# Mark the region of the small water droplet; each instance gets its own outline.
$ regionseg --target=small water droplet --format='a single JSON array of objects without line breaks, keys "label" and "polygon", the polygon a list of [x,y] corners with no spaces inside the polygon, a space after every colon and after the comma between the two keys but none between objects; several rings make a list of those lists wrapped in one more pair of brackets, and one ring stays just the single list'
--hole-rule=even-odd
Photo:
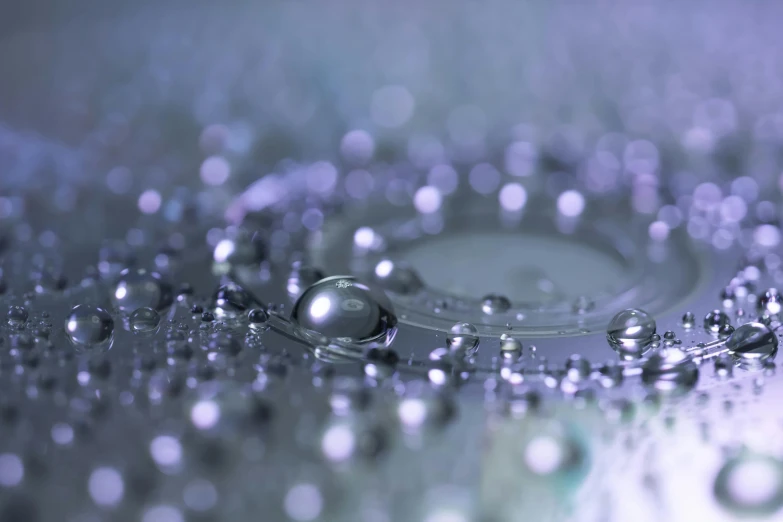
[{"label": "small water droplet", "polygon": [[136,310],[130,315],[129,324],[131,331],[138,334],[146,334],[157,330],[161,319],[159,313],[154,309],[147,307],[143,307]]},{"label": "small water droplet", "polygon": [[578,314],[585,314],[593,310],[596,304],[588,297],[584,296],[580,296],[575,299],[572,305],[572,309],[573,313]]},{"label": "small water droplet", "polygon": [[621,385],[624,379],[623,368],[613,360],[603,365],[600,370],[599,382],[603,388],[613,388]]},{"label": "small water droplet", "polygon": [[286,289],[289,295],[292,299],[296,299],[309,287],[327,276],[317,268],[301,264],[301,262],[294,262],[288,278]]},{"label": "small water droplet", "polygon": [[643,310],[635,309],[627,309],[614,316],[607,328],[607,339],[611,347],[622,356],[628,358],[638,358],[649,348],[654,341],[653,337],[656,333],[656,323],[652,316]]},{"label": "small water droplet", "polygon": [[506,334],[503,334],[500,339],[500,351],[502,359],[509,361],[515,361],[519,359],[523,352],[523,345],[519,340]]},{"label": "small water droplet", "polygon": [[684,313],[681,319],[681,323],[684,328],[689,329],[693,328],[695,324],[695,316],[692,312],[688,311],[689,312]]},{"label": "small water droplet", "polygon": [[90,305],[78,305],[73,307],[69,314],[64,321],[65,330],[69,339],[76,345],[89,346],[101,344],[110,340],[112,336],[114,328],[114,322],[111,316],[108,312],[101,308]]},{"label": "small water droplet", "polygon": [[[254,304],[253,297],[240,286],[232,282],[219,286],[213,296],[213,306],[218,316],[234,317],[238,314],[244,312]],[[193,312],[197,314],[203,312]]]},{"label": "small water droplet", "polygon": [[28,319],[29,314],[25,308],[21,306],[11,306],[8,310],[6,317],[7,324],[12,327],[17,328],[24,327]]},{"label": "small water droplet", "polygon": [[173,299],[173,293],[172,288],[159,274],[142,269],[125,269],[120,274],[111,296],[113,305],[119,310],[130,313],[139,308],[147,307],[160,311],[170,305]]},{"label": "small water droplet", "polygon": [[457,323],[451,328],[447,338],[448,345],[451,350],[466,355],[473,354],[478,347],[480,341],[477,328],[471,324],[467,323]]},{"label": "small water droplet", "polygon": [[724,353],[715,358],[714,365],[715,376],[719,379],[724,380],[731,378],[733,373],[734,361],[730,354]]},{"label": "small water droplet", "polygon": [[265,310],[258,308],[251,310],[248,315],[249,326],[254,329],[261,328],[265,326],[269,318],[268,314]]},{"label": "small water droplet", "polygon": [[566,377],[573,382],[580,382],[588,378],[591,372],[591,366],[588,360],[577,354],[573,354],[568,359],[566,363]]},{"label": "small water droplet", "polygon": [[501,314],[507,312],[512,306],[510,300],[504,296],[493,294],[489,294],[483,298],[481,308],[484,313],[488,315]]},{"label": "small water droplet", "polygon": [[757,309],[759,313],[766,313],[772,316],[779,314],[783,306],[783,297],[776,288],[769,288],[764,293],[757,301]]}]

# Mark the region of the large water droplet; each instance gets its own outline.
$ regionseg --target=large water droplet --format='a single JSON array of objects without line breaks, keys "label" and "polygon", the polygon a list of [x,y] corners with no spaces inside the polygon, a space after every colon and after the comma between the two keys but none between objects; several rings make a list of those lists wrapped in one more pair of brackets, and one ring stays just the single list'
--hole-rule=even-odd
[{"label": "large water droplet", "polygon": [[481,307],[483,312],[488,315],[501,314],[507,312],[513,306],[507,297],[500,295],[491,294],[483,297]]},{"label": "large water droplet", "polygon": [[64,321],[65,330],[68,337],[74,344],[86,346],[90,346],[104,343],[110,340],[114,329],[114,322],[110,314],[105,310],[101,308],[89,305],[76,305],[71,311]]},{"label": "large water droplet", "polygon": [[716,476],[713,489],[716,499],[720,505],[729,510],[735,515],[744,516],[767,516],[776,513],[783,505],[783,463],[777,459],[760,455],[747,454],[735,457],[726,461]]},{"label": "large water droplet", "polygon": [[676,348],[668,348],[660,352],[654,354],[642,365],[642,382],[646,385],[662,392],[677,394],[689,391],[697,384],[699,373],[698,366],[686,352]]},{"label": "large water droplet", "polygon": [[654,336],[656,332],[656,323],[653,317],[645,311],[637,309],[627,309],[614,316],[607,328],[607,340],[613,349],[626,358],[638,358],[647,350],[654,341]]},{"label": "large water droplet", "polygon": [[161,319],[159,313],[154,309],[146,307],[142,307],[134,311],[129,318],[129,325],[132,332],[140,334],[149,333],[155,331],[158,327]]},{"label": "large water droplet", "polygon": [[396,263],[387,259],[383,259],[377,264],[374,271],[374,277],[380,286],[391,292],[403,295],[415,294],[423,289],[424,285],[421,279],[415,270],[406,264]]},{"label": "large water droplet", "polygon": [[737,328],[729,337],[726,342],[726,347],[731,355],[741,367],[748,369],[760,369],[768,359],[774,358],[777,352],[779,342],[776,333],[762,323],[747,323]]},{"label": "large water droplet", "polygon": [[161,311],[172,303],[172,287],[157,273],[148,271],[144,269],[126,269],[121,272],[111,297],[114,306],[123,312],[131,312],[139,308],[146,307]]},{"label": "large water droplet", "polygon": [[377,343],[386,344],[391,342],[397,321],[391,302],[383,292],[370,287],[350,276],[337,276],[324,279],[307,289],[294,305],[291,316],[292,322],[301,329],[301,333],[313,332],[334,340],[355,344]]}]

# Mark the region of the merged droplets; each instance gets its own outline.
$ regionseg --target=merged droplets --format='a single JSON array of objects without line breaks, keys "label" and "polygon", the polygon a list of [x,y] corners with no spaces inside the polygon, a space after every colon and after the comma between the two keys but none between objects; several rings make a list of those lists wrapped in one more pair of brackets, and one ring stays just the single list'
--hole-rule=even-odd
[{"label": "merged droplets", "polygon": [[65,331],[70,341],[76,345],[85,346],[90,346],[102,344],[107,342],[111,339],[114,329],[114,322],[110,314],[105,309],[90,305],[76,305],[69,313],[64,322]]},{"label": "merged droplets", "polygon": [[129,318],[129,325],[132,332],[139,334],[144,334],[156,331],[160,323],[160,314],[154,309],[147,307],[143,307],[134,311]]},{"label": "merged droplets", "polygon": [[725,330],[728,325],[729,327],[730,320],[727,314],[721,310],[715,309],[706,314],[703,321],[704,330],[714,335],[722,334],[720,333]]},{"label": "merged droplets", "polygon": [[387,296],[382,291],[372,288],[350,276],[336,276],[324,279],[310,287],[301,295],[294,305],[291,316],[292,323],[299,328],[299,333],[307,337],[314,333],[342,343],[367,345],[372,342],[387,346],[393,338],[397,321],[392,305]]},{"label": "merged droplets", "polygon": [[612,348],[625,358],[638,358],[647,351],[655,340],[656,330],[656,323],[653,317],[645,311],[637,309],[627,309],[614,316],[607,328],[607,340]]},{"label": "merged droplets", "polygon": [[775,332],[765,325],[760,323],[747,323],[737,328],[728,338],[725,345],[729,353],[741,367],[748,369],[762,368],[765,362],[774,358],[777,352],[779,342]]},{"label": "merged droplets", "polygon": [[388,259],[382,259],[375,267],[373,276],[376,282],[387,291],[402,295],[409,295],[416,294],[424,288],[424,284],[416,271],[411,267],[402,263],[396,263]]},{"label": "merged droplets", "polygon": [[713,489],[716,500],[723,507],[736,516],[771,516],[783,507],[783,464],[780,460],[767,456],[752,454],[744,454],[728,459],[722,466],[715,479]]},{"label": "merged droplets", "polygon": [[147,307],[156,310],[162,310],[170,305],[173,297],[172,287],[157,273],[148,271],[144,269],[125,269],[120,274],[111,296],[113,305],[121,311],[129,313],[139,308]]},{"label": "merged droplets", "polygon": [[641,377],[644,384],[659,391],[674,394],[686,393],[695,387],[698,381],[699,373],[698,366],[688,354],[682,350],[671,347],[654,354],[643,364]]}]

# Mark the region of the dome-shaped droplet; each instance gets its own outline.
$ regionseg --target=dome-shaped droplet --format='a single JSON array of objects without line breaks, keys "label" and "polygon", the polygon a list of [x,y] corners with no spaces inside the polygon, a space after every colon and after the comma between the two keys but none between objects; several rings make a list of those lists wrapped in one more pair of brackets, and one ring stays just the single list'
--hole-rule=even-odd
[{"label": "dome-shaped droplet", "polygon": [[418,274],[413,268],[406,264],[392,261],[388,259],[383,259],[375,265],[374,278],[377,283],[386,290],[397,294],[406,295],[416,294],[424,288],[424,284]]},{"label": "dome-shaped droplet", "polygon": [[24,326],[27,321],[29,316],[28,312],[24,307],[20,306],[11,306],[8,310],[6,317],[6,321],[9,326],[19,328]]},{"label": "dome-shaped droplet", "polygon": [[725,345],[730,354],[741,367],[750,368],[757,366],[761,368],[766,360],[774,358],[777,352],[779,342],[776,333],[762,323],[747,323],[737,328],[728,338]]},{"label": "dome-shaped droplet", "polygon": [[500,338],[500,353],[504,360],[511,361],[516,361],[522,356],[523,350],[523,344],[517,339],[512,337],[507,334],[502,334]]},{"label": "dome-shaped droplet", "polygon": [[767,517],[779,511],[783,506],[783,463],[778,459],[766,456],[753,454],[746,454],[730,458],[725,462],[716,476],[713,489],[717,502],[735,516],[748,517]]},{"label": "dome-shaped droplet", "polygon": [[654,341],[654,337],[656,333],[656,323],[653,317],[645,311],[637,309],[627,309],[616,314],[607,327],[607,340],[612,348],[625,358],[638,358],[647,350]]},{"label": "dome-shaped droplet", "polygon": [[154,309],[147,307],[143,307],[135,310],[129,317],[129,325],[132,332],[140,334],[149,333],[154,331],[158,328],[160,321],[160,314]]},{"label": "dome-shaped droplet", "polygon": [[157,273],[148,271],[144,269],[125,269],[120,274],[111,297],[114,306],[120,310],[129,313],[139,308],[147,307],[156,310],[162,310],[171,304],[173,297],[172,287]]},{"label": "dome-shaped droplet", "polygon": [[64,321],[64,325],[67,336],[74,344],[88,346],[100,344],[109,340],[113,334],[114,326],[114,322],[110,314],[104,309],[90,305],[78,305],[73,307],[69,314]]},{"label": "dome-shaped droplet", "polygon": [[353,344],[360,344],[380,342],[384,344],[390,341],[397,322],[391,303],[383,291],[372,288],[350,276],[337,276],[324,279],[309,288],[302,294],[293,307],[291,321],[305,333],[314,332],[330,339]]},{"label": "dome-shaped droplet", "polygon": [[685,352],[676,348],[669,348],[654,354],[642,365],[642,382],[648,386],[663,392],[679,394],[689,391],[697,384],[699,373],[698,367],[691,357]]},{"label": "dome-shaped droplet", "polygon": [[502,314],[508,311],[512,305],[508,298],[501,295],[491,294],[483,297],[481,307],[483,312],[488,315]]},{"label": "dome-shaped droplet", "polygon": [[251,295],[240,286],[232,282],[219,286],[213,296],[213,305],[219,316],[234,316],[247,310],[252,307],[255,303]]}]

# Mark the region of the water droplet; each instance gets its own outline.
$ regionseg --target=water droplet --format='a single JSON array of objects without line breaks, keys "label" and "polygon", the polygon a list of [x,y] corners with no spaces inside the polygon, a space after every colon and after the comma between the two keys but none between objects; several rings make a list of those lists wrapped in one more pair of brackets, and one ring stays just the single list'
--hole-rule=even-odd
[{"label": "water droplet", "polygon": [[314,267],[303,265],[299,262],[294,262],[287,283],[287,292],[292,299],[296,299],[309,287],[326,277],[322,271]]},{"label": "water droplet", "polygon": [[406,264],[392,261],[388,259],[382,259],[376,266],[374,272],[374,277],[377,283],[385,289],[391,292],[402,295],[409,295],[416,294],[424,288],[424,284],[416,271],[410,266]]},{"label": "water droplet", "polygon": [[488,315],[501,314],[507,312],[511,307],[511,302],[504,296],[491,294],[483,297],[481,307],[483,312]]},{"label": "water droplet", "polygon": [[723,380],[731,378],[733,374],[734,360],[729,354],[725,353],[715,358],[714,365],[715,376],[720,379]]},{"label": "water droplet", "polygon": [[159,313],[154,309],[147,307],[143,307],[136,310],[130,315],[129,322],[130,329],[135,333],[142,334],[149,333],[157,330],[161,319]]},{"label": "water droplet", "polygon": [[601,367],[599,374],[599,382],[603,388],[613,388],[621,385],[624,379],[623,368],[614,361],[610,361]]},{"label": "water droplet", "polygon": [[682,326],[687,329],[693,328],[695,324],[695,317],[693,313],[689,311],[683,314],[681,321]]},{"label": "water droplet", "polygon": [[588,378],[591,373],[591,366],[588,360],[577,354],[573,354],[568,359],[566,363],[566,377],[573,382],[579,382]]},{"label": "water droplet", "polygon": [[776,288],[769,288],[764,293],[757,301],[757,310],[761,313],[766,313],[773,316],[779,314],[783,306],[783,297]]},{"label": "water droplet", "polygon": [[292,310],[291,321],[301,329],[301,333],[306,336],[310,333],[315,333],[337,341],[355,344],[379,343],[385,345],[391,343],[397,322],[393,307],[387,296],[381,291],[370,287],[349,276],[337,276],[324,279],[307,289],[296,302]]},{"label": "water droplet", "polygon": [[6,316],[6,320],[8,325],[15,328],[19,328],[24,327],[28,319],[29,314],[25,308],[21,306],[11,306],[8,311]]},{"label": "water droplet", "polygon": [[162,310],[171,304],[173,297],[172,288],[159,274],[142,269],[125,269],[120,274],[111,297],[114,306],[120,310],[129,313],[139,308],[147,307],[157,310]]},{"label": "water droplet", "polygon": [[418,382],[408,384],[405,394],[398,403],[397,414],[403,428],[407,431],[417,431],[426,427],[440,428],[453,418],[456,410],[456,404],[451,396],[443,392],[437,391]]},{"label": "water droplet", "polygon": [[580,296],[575,299],[572,305],[572,309],[573,313],[578,314],[585,314],[593,310],[596,304],[588,297],[584,296]]},{"label": "water droplet", "polygon": [[638,358],[654,343],[653,337],[656,332],[656,323],[652,316],[643,310],[635,309],[627,309],[614,316],[607,328],[607,339],[611,347],[621,355],[627,358]]},{"label": "water droplet", "polygon": [[521,357],[523,350],[523,344],[517,339],[512,337],[507,334],[503,334],[500,339],[500,352],[503,359],[509,361],[516,361]]},{"label": "water droplet", "polygon": [[221,240],[217,243],[213,252],[213,258],[215,262],[220,264],[224,263],[236,266],[250,266],[257,265],[263,261],[266,257],[267,249],[266,245],[259,234],[250,232],[244,229],[235,229],[230,231],[230,236]]},{"label": "water droplet", "polygon": [[783,463],[777,459],[761,455],[751,454],[746,454],[733,457],[726,461],[716,476],[713,489],[715,497],[719,504],[736,515],[743,516],[765,516],[775,514],[783,505]]},{"label": "water droplet", "polygon": [[768,377],[773,377],[776,373],[776,363],[770,360],[767,360],[764,364],[764,375]]},{"label": "water droplet", "polygon": [[478,347],[480,341],[477,328],[469,323],[457,323],[451,328],[447,338],[447,344],[452,351],[465,355],[473,353]]},{"label": "water droplet", "polygon": [[233,317],[248,310],[254,303],[253,297],[240,286],[232,282],[219,286],[213,296],[213,306],[218,316],[222,317],[224,316]]},{"label": "water droplet", "polygon": [[254,329],[261,328],[265,326],[269,318],[269,317],[266,311],[262,309],[257,308],[251,310],[248,315],[249,326]]},{"label": "water droplet", "polygon": [[706,314],[704,318],[703,325],[706,331],[713,334],[719,334],[722,328],[730,322],[729,318],[726,313],[721,311],[722,310],[715,309]]},{"label": "water droplet", "polygon": [[663,392],[678,394],[690,391],[698,382],[699,371],[697,365],[688,354],[678,348],[668,348],[660,352],[654,354],[642,365],[642,382],[646,385]]},{"label": "water droplet", "polygon": [[68,337],[74,344],[78,345],[89,346],[101,344],[110,340],[112,336],[114,328],[114,322],[110,314],[105,310],[101,308],[89,305],[78,305],[73,307],[69,314],[64,321],[65,330]]},{"label": "water droplet", "polygon": [[726,341],[726,347],[729,353],[742,368],[749,369],[758,369],[763,366],[764,362],[775,357],[778,347],[778,339],[774,332],[764,324],[758,323],[746,323],[735,330]]}]

